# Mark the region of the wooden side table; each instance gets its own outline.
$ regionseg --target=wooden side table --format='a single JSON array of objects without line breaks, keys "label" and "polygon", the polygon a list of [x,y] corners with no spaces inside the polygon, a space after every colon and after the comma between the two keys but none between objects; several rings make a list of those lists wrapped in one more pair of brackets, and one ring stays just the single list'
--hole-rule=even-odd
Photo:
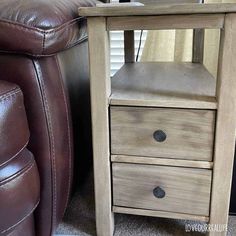
[{"label": "wooden side table", "polygon": [[[83,8],[79,9],[79,14],[88,17],[92,116],[94,163],[96,210],[97,236],[109,236],[113,234],[114,219],[112,213],[119,213],[143,215],[172,218],[200,220],[215,224],[227,225],[235,141],[236,115],[236,15],[236,4],[187,4],[175,5],[174,4],[132,7],[103,7]],[[221,43],[219,55],[218,77],[217,82],[201,63],[163,63],[153,62],[133,63],[133,49],[126,46],[133,43],[128,36],[133,30],[148,29],[152,30],[163,29],[190,29],[213,28],[221,30]],[[126,62],[110,81],[109,34],[110,30],[125,30]],[[226,231],[219,232],[213,231],[209,235],[225,235]]]}]

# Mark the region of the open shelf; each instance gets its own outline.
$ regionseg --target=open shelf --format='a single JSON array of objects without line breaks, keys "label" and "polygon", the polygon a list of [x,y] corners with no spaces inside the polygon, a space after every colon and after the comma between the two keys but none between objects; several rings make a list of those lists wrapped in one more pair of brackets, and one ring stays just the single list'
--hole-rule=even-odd
[{"label": "open shelf", "polygon": [[217,104],[215,95],[216,87],[216,80],[206,69],[202,64],[194,63],[184,63],[162,62],[140,62],[136,63],[130,63],[124,64],[122,68],[112,77],[111,85],[112,91],[110,98],[110,105],[142,106],[163,107],[193,108],[200,109],[217,109]]}]

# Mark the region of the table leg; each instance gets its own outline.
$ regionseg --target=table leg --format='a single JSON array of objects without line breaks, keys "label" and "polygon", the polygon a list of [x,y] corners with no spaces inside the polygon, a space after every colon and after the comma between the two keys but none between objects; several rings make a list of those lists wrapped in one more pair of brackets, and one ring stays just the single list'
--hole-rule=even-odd
[{"label": "table leg", "polygon": [[90,63],[91,103],[92,111],[93,148],[94,168],[95,195],[96,211],[96,218],[97,236],[109,236],[113,235],[114,221],[112,210],[111,185],[110,147],[109,140],[109,118],[108,114],[109,110],[108,98],[110,95],[110,61],[109,56],[110,52],[109,47],[109,34],[106,30],[106,19],[103,17],[90,17],[88,21],[89,47]]},{"label": "table leg", "polygon": [[[213,169],[212,197],[211,201],[210,224],[221,226],[226,225],[228,221],[229,204],[230,200],[231,184],[235,142],[235,135],[234,131],[236,127],[236,104],[235,100],[236,92],[236,49],[235,45],[236,39],[236,14],[227,14],[225,18],[225,26],[221,36],[221,44],[219,64],[219,69],[217,87],[217,97],[218,103],[217,120],[215,142],[214,164]],[[213,230],[210,234],[210,236],[217,235],[226,235],[226,231],[221,232],[217,232]]]}]

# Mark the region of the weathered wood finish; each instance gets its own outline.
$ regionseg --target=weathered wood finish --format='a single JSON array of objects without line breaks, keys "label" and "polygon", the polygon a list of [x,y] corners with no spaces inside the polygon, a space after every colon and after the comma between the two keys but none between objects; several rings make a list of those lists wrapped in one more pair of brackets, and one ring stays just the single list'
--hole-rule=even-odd
[{"label": "weathered wood finish", "polygon": [[193,56],[192,57],[192,62],[195,63],[199,63],[203,64],[204,54],[204,36],[205,32],[204,29],[195,29],[193,32],[193,48],[192,52]]},{"label": "weathered wood finish", "polygon": [[[113,212],[133,214],[208,221],[212,224],[227,224],[234,152],[236,123],[236,78],[236,15],[228,13],[236,13],[236,4],[161,4],[153,6],[81,8],[78,13],[85,16],[98,16],[100,17],[89,17],[88,22],[90,62],[91,91],[95,184],[97,236],[111,236],[113,232]],[[123,30],[145,29],[149,27],[153,29],[176,28],[194,28],[198,30],[204,28],[222,28],[222,36],[220,53],[217,94],[213,85],[215,80],[199,63],[188,63],[179,65],[154,63],[155,69],[150,69],[150,63],[128,63],[112,78],[112,95],[110,95],[109,72],[109,56],[108,29]],[[168,143],[170,133],[176,142],[167,149],[154,149],[150,144],[153,132],[157,129],[163,129],[167,134],[167,140],[159,145]],[[153,200],[152,193],[153,188],[162,184],[166,192],[165,198]],[[197,47],[202,47],[203,35],[193,50],[193,62],[202,62],[203,53],[195,54]],[[132,44],[132,40],[126,40],[126,62],[132,62],[133,58],[132,47],[129,51],[127,46]],[[114,203],[112,207],[111,186],[111,170],[110,157],[113,163]],[[132,107],[117,107],[111,106],[111,128],[108,111],[109,104]],[[112,133],[111,147],[115,154],[111,156],[109,138],[109,127]],[[211,231],[210,236],[226,235],[226,232],[215,232]],[[217,113],[216,132],[214,132],[215,113]],[[165,123],[170,130],[159,127]],[[132,39],[132,33],[127,33],[127,39]],[[164,200],[165,204],[158,203],[154,200]],[[211,158],[214,150],[214,159]],[[119,144],[120,140],[125,143]],[[189,144],[192,138],[193,143]]]},{"label": "weathered wood finish", "polygon": [[174,219],[192,220],[197,221],[209,222],[209,217],[205,216],[201,216],[188,214],[179,213],[160,211],[156,211],[140,209],[129,208],[125,207],[121,207],[113,206],[113,212],[118,213],[128,214],[145,216],[158,217]]},{"label": "weathered wood finish", "polygon": [[127,163],[146,164],[151,165],[162,165],[167,166],[186,167],[199,168],[208,169],[212,169],[213,167],[213,162],[199,161],[184,160],[174,159],[159,158],[157,157],[153,158],[151,157],[147,158],[146,156],[140,157],[142,156],[137,156],[119,155],[111,155],[111,160],[112,162]]},{"label": "weathered wood finish", "polygon": [[151,62],[141,62],[137,63],[133,63],[125,64],[115,75],[112,79],[112,93],[110,99],[110,105],[142,106],[169,107],[208,109],[216,109],[217,105],[215,97],[216,88],[215,79],[201,64],[195,63],[191,63]]},{"label": "weathered wood finish", "polygon": [[125,58],[125,63],[130,63],[135,62],[135,46],[134,35],[134,31],[132,30],[130,31],[124,31],[124,42]]},{"label": "weathered wood finish", "polygon": [[[204,54],[204,40],[205,30],[203,29],[194,29],[193,32],[193,45],[192,58],[192,62],[195,63],[199,63],[203,64]],[[196,0],[196,3],[203,4],[204,2],[204,0]]]},{"label": "weathered wood finish", "polygon": [[[213,175],[212,198],[211,205],[210,224],[227,224],[230,196],[232,176],[233,161],[234,157],[235,138],[234,131],[236,127],[236,103],[235,99],[236,91],[236,49],[235,45],[236,39],[236,14],[227,14],[225,20],[225,28],[222,34],[219,68],[218,79],[218,104],[217,118],[215,142],[215,149],[214,162]],[[210,235],[226,235],[226,232],[219,233],[215,232],[211,232]]]},{"label": "weathered wood finish", "polygon": [[214,14],[221,13],[231,13],[236,12],[236,3],[223,3],[225,4],[220,3],[208,4],[189,3],[187,4],[161,4],[141,6],[121,7],[123,6],[117,7],[87,7],[79,8],[79,15],[84,16],[107,16],[105,17],[114,16],[136,16],[147,15],[145,16],[152,15],[165,15],[188,14],[201,14],[210,13]]},{"label": "weathered wood finish", "polygon": [[208,29],[217,28],[222,28],[224,21],[224,14],[210,14],[212,15],[206,14],[198,15],[178,15],[170,17],[168,16],[137,16],[133,17],[129,16],[125,17],[107,17],[107,26],[108,30],[133,30],[131,29],[140,30],[149,30],[172,29],[191,29],[204,28]]},{"label": "weathered wood finish", "polygon": [[[117,206],[142,209],[165,211],[190,214],[204,216],[209,216],[210,197],[211,185],[211,171],[203,169],[184,168],[176,167],[158,166],[146,165],[132,164],[112,163],[113,183],[113,204]],[[153,189],[159,186],[165,191],[165,196],[162,198],[156,198],[153,193]]]},{"label": "weathered wood finish", "polygon": [[97,236],[109,236],[113,234],[113,214],[111,210],[112,205],[111,196],[111,183],[110,162],[109,158],[110,154],[109,145],[109,131],[108,108],[108,97],[110,94],[110,77],[109,48],[109,36],[106,30],[106,19],[102,17],[98,18],[88,18],[89,51],[90,59],[90,69],[91,91],[92,122],[93,138],[93,148],[94,172],[96,212],[96,216]]},{"label": "weathered wood finish", "polygon": [[[118,107],[111,106],[110,110],[111,130],[111,154],[119,154],[143,156],[159,157],[168,158],[179,159],[198,160],[211,161],[213,156],[214,127],[215,125],[215,112],[207,110],[190,110],[180,109],[152,108]],[[166,133],[167,139],[163,142],[158,142],[154,139],[153,134],[156,130],[162,130]]]}]

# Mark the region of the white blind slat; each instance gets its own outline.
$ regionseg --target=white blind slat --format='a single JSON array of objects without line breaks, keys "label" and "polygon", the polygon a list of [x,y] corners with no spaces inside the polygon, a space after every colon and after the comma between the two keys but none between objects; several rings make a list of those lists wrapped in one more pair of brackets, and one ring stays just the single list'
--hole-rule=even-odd
[{"label": "white blind slat", "polygon": [[[124,63],[124,44],[123,39],[124,41],[124,35],[123,31],[111,31],[110,34],[110,43],[111,43],[110,47],[111,53],[110,57],[111,63],[111,77]],[[141,31],[135,31],[135,57],[136,57],[138,49],[140,39],[140,35]],[[147,31],[143,31],[141,47],[140,48],[139,58],[141,57],[144,44],[146,39]]]},{"label": "white blind slat", "polygon": [[[124,45],[123,41],[124,39],[124,35],[123,31],[113,31],[111,32],[110,33],[110,41],[111,45],[110,46],[111,53],[110,57],[111,63],[111,77],[118,70],[119,70],[124,63]],[[141,31],[139,30],[140,31],[135,31],[135,57],[136,57],[139,44],[140,36]],[[139,58],[141,57],[144,44],[146,39],[147,31],[143,31],[142,39],[142,43],[140,49]],[[119,0],[111,0],[111,2],[119,2]]]}]

